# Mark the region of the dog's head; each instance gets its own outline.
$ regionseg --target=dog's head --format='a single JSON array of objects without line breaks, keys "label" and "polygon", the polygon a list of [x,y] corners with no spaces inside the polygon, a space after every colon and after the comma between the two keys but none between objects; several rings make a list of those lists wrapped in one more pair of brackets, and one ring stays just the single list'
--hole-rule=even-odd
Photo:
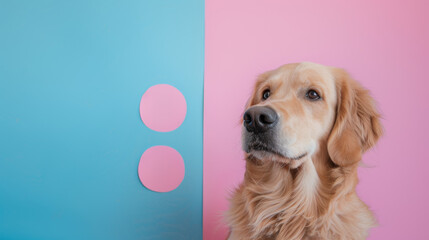
[{"label": "dog's head", "polygon": [[327,153],[334,164],[344,166],[355,164],[361,159],[361,154],[374,145],[383,132],[379,119],[379,115],[367,90],[349,76],[344,70],[307,62],[296,64],[288,64],[260,75],[257,81],[252,95],[247,104],[243,119],[242,142],[243,150],[252,158],[276,161],[288,164],[293,168],[298,167],[318,151],[322,142],[326,142]]}]

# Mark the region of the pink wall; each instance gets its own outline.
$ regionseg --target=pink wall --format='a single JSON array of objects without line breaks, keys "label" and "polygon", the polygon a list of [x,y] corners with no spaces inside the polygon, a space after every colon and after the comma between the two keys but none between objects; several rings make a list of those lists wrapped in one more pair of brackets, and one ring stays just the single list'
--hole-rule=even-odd
[{"label": "pink wall", "polygon": [[206,0],[205,94],[204,137],[204,240],[221,239],[226,236],[227,230],[222,221],[222,213],[228,208],[227,195],[243,178],[244,162],[240,146],[240,120],[244,104],[248,97],[255,78],[259,73],[289,62],[310,61],[345,68],[373,93],[384,116],[383,122],[386,134],[375,149],[364,156],[365,168],[360,169],[359,195],[374,211],[381,225],[372,231],[370,239],[429,239],[429,232],[426,228],[429,211],[429,159],[424,152],[428,147],[429,121],[428,86],[427,74],[429,67],[429,18],[427,13],[429,6],[427,1],[312,1]]}]

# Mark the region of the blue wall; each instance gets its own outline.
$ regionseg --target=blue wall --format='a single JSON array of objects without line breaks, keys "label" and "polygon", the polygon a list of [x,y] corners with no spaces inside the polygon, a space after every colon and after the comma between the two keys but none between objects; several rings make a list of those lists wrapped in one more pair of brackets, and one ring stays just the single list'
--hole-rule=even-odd
[{"label": "blue wall", "polygon": [[[0,1],[0,239],[202,239],[202,141],[203,105],[204,27],[204,0],[174,1],[170,0],[136,1]],[[188,108],[185,122],[177,129],[168,133],[155,132],[144,126],[139,115],[139,104],[142,95],[150,86],[161,83],[171,84],[182,92],[186,99]],[[185,177],[179,188],[167,193],[156,193],[145,188],[138,179],[137,169],[140,157],[145,150],[153,145],[168,145],[180,151],[185,163]]]}]

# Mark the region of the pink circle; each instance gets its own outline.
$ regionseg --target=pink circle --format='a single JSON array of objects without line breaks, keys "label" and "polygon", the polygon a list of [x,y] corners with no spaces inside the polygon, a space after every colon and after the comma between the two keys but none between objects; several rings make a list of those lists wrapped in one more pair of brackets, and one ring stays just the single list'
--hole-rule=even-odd
[{"label": "pink circle", "polygon": [[173,190],[179,186],[184,178],[185,172],[184,162],[179,152],[172,148],[167,146],[153,146],[145,151],[141,157],[138,168],[138,173],[140,180],[144,186],[153,191],[160,192],[168,192]]},{"label": "pink circle", "polygon": [[168,132],[176,129],[182,124],[185,118],[187,109],[186,100],[180,91],[171,85],[165,84],[151,86],[143,95],[140,104],[140,115],[142,120],[146,126],[155,131],[164,132]]}]

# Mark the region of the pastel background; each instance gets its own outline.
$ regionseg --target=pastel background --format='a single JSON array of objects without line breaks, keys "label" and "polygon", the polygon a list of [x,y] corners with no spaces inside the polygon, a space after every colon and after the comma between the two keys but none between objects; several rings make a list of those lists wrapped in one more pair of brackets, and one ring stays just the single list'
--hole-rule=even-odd
[{"label": "pastel background", "polygon": [[[204,0],[97,1],[93,0],[65,1],[44,0],[32,1],[0,1],[0,240],[37,239],[92,239],[151,239],[202,239],[202,162],[204,27]],[[139,107],[142,96],[150,87],[159,84],[170,84],[181,92],[186,100],[187,108],[185,119],[177,129],[167,132],[152,131],[140,119]],[[140,158],[147,149],[158,144],[175,148],[184,160],[185,175],[180,185],[172,191],[163,193],[154,192],[144,187],[137,176]]]},{"label": "pastel background", "polygon": [[240,147],[240,126],[239,121],[256,76],[265,71],[289,62],[311,61],[344,68],[372,92],[379,104],[386,133],[376,148],[364,156],[364,162],[367,167],[361,169],[359,175],[361,180],[357,190],[359,194],[375,213],[380,225],[372,231],[369,239],[378,240],[429,239],[427,228],[427,217],[429,213],[429,160],[427,156],[429,127],[429,105],[427,100],[429,51],[429,5],[427,1],[386,1],[344,1],[336,0],[318,1],[306,0],[300,1],[206,0],[206,11],[204,153],[204,240],[222,239],[228,234],[221,215],[228,207],[226,196],[242,181],[245,162]]}]

